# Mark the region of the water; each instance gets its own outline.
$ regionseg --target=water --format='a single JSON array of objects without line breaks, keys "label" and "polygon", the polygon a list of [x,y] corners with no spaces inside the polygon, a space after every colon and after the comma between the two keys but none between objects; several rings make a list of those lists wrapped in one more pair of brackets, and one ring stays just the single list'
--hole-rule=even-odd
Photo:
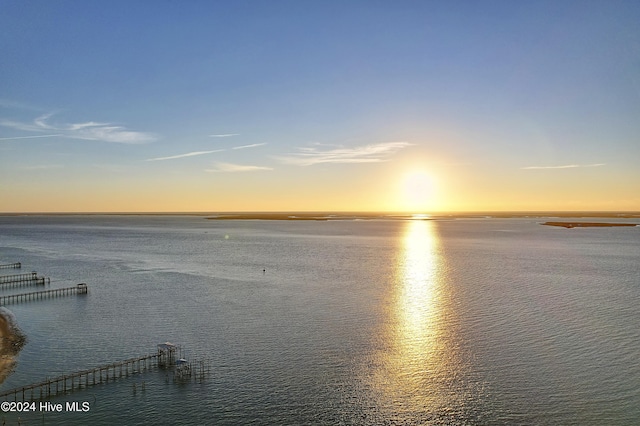
[{"label": "water", "polygon": [[[640,420],[640,270],[640,228],[603,228],[567,229],[541,226],[536,218],[414,221],[211,221],[195,216],[0,216],[0,263],[23,262],[22,273],[34,270],[52,278],[52,289],[87,282],[90,294],[9,305],[28,341],[19,355],[15,371],[0,387],[5,390],[51,377],[153,352],[158,343],[171,341],[182,346],[187,357],[209,359],[212,375],[202,383],[173,384],[163,372],[155,371],[51,398],[51,402],[88,401],[91,411],[75,413],[20,413],[22,424],[570,424],[637,424]],[[4,414],[7,424],[17,424],[17,414]],[[24,291],[13,288],[2,294]]]}]

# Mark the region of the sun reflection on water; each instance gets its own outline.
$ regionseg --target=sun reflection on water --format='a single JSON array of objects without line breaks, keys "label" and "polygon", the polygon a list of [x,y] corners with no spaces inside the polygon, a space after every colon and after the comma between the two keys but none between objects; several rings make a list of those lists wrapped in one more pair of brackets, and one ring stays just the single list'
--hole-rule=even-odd
[{"label": "sun reflection on water", "polygon": [[381,336],[380,347],[375,359],[376,371],[371,373],[378,407],[396,420],[405,421],[418,417],[448,415],[459,397],[459,379],[461,372],[456,349],[452,310],[447,289],[446,270],[435,223],[428,220],[407,220],[396,260],[394,281],[388,297],[388,317]]},{"label": "sun reflection on water", "polygon": [[404,237],[403,253],[398,262],[399,280],[401,284],[398,289],[398,313],[401,319],[399,334],[405,342],[411,344],[405,349],[414,349],[416,344],[421,344],[434,337],[437,330],[436,316],[438,312],[437,297],[438,285],[437,281],[438,277],[436,247],[437,241],[430,222],[422,221],[411,221]]}]

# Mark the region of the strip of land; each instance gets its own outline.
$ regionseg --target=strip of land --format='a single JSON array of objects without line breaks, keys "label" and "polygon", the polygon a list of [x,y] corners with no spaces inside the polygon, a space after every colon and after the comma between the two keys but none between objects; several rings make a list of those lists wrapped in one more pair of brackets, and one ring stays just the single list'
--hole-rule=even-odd
[{"label": "strip of land", "polygon": [[213,220],[277,220],[300,221],[308,220],[317,221],[342,220],[352,220],[361,219],[359,220],[374,219],[395,218],[395,216],[389,215],[383,215],[375,213],[358,213],[354,214],[344,213],[329,214],[319,213],[224,213],[206,217],[206,219]]},{"label": "strip of land", "polygon": [[568,228],[581,227],[624,227],[637,226],[637,224],[631,223],[615,223],[593,222],[545,222],[541,225],[556,226]]}]

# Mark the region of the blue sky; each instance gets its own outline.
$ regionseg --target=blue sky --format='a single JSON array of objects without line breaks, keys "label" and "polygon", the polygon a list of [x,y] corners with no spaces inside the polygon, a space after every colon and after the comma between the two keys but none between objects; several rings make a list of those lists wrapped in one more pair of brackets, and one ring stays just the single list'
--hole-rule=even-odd
[{"label": "blue sky", "polygon": [[[574,210],[640,210],[640,25],[640,3],[608,1],[514,2],[346,1],[219,1],[160,2],[0,1],[0,211],[409,210]],[[417,169],[429,175],[434,184],[403,194],[404,175]]]}]

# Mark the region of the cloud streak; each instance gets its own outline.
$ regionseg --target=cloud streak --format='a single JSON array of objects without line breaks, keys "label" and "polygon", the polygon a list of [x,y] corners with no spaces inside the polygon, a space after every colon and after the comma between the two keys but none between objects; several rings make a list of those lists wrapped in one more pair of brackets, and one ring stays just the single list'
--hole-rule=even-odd
[{"label": "cloud streak", "polygon": [[38,135],[28,136],[10,137],[0,138],[0,141],[16,140],[25,139],[46,138],[51,137],[55,137],[64,136],[61,134],[51,134],[49,135]]},{"label": "cloud streak", "polygon": [[328,150],[323,150],[313,147],[308,147],[298,148],[299,152],[277,157],[274,157],[283,163],[301,166],[308,166],[325,163],[375,163],[388,161],[388,158],[400,150],[412,145],[412,143],[399,141],[401,142],[387,142],[347,148],[342,147]]},{"label": "cloud streak", "polygon": [[230,133],[228,134],[213,134],[209,135],[209,137],[218,138],[223,138],[237,136],[240,134],[234,133]]},{"label": "cloud streak", "polygon": [[151,158],[144,161],[161,161],[177,159],[188,157],[198,156],[203,155],[224,151],[224,149],[218,149],[220,150],[201,151],[191,152],[183,154],[173,155],[174,156],[161,157]]},{"label": "cloud streak", "polygon": [[[216,149],[218,150],[200,151],[192,152],[170,156],[164,157],[151,158],[144,161],[161,161],[177,159],[188,157],[204,155],[214,153],[227,151],[227,149]],[[234,147],[230,148],[233,150],[237,150],[251,148],[266,145],[266,143],[259,143],[255,144]]]},{"label": "cloud streak", "polygon": [[605,163],[599,163],[595,164],[590,164],[584,165],[574,164],[555,166],[531,166],[523,167],[520,169],[525,170],[529,170],[552,169],[560,169],[577,168],[600,167],[605,165]]},{"label": "cloud streak", "polygon": [[257,144],[253,144],[247,145],[234,147],[231,149],[235,150],[251,148],[256,147],[263,146],[267,144],[268,143],[255,143]]},{"label": "cloud streak", "polygon": [[[61,136],[75,139],[90,140],[128,144],[139,144],[153,141],[157,138],[149,133],[129,130],[122,126],[115,125],[111,123],[90,122],[52,125],[48,121],[53,114],[50,113],[37,117],[30,123],[26,123],[9,120],[4,119],[0,120],[0,126],[11,128],[17,130],[32,132],[55,132],[57,136]],[[41,137],[52,137],[43,134]]]},{"label": "cloud streak", "polygon": [[215,163],[213,169],[206,169],[207,172],[242,172],[265,171],[269,171],[274,170],[269,167],[248,165],[244,165],[228,163]]}]

